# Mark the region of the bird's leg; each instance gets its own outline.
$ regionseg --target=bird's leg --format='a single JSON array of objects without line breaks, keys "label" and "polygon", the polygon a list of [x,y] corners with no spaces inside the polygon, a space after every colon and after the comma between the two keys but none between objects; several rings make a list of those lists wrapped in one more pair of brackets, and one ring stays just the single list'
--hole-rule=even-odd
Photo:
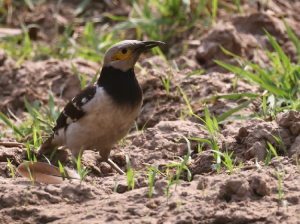
[{"label": "bird's leg", "polygon": [[126,175],[124,171],[119,168],[111,159],[107,159],[107,163],[120,174],[122,175]]},{"label": "bird's leg", "polygon": [[102,159],[106,162],[115,170],[120,174],[123,175],[125,175],[124,171],[122,171],[110,158],[109,160],[109,155],[111,150],[110,148],[107,148],[100,150],[99,153]]}]

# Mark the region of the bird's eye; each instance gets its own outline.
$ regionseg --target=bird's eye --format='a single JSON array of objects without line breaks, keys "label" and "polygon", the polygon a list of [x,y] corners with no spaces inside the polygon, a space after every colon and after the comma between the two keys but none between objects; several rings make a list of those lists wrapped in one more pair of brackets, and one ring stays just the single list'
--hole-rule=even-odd
[{"label": "bird's eye", "polygon": [[127,49],[124,48],[121,50],[122,54],[126,54],[127,53]]}]

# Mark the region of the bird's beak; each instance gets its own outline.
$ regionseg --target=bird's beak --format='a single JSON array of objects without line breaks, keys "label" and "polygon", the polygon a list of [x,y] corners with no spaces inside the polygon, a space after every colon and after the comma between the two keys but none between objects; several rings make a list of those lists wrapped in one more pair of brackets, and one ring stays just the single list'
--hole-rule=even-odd
[{"label": "bird's beak", "polygon": [[140,46],[134,50],[139,54],[140,54],[147,50],[160,45],[165,44],[164,42],[158,41],[142,41],[140,44]]},{"label": "bird's beak", "polygon": [[134,60],[132,66],[134,66],[134,65],[138,59],[141,54],[145,51],[147,50],[166,43],[158,41],[141,41],[137,48],[133,51],[132,56]]},{"label": "bird's beak", "polygon": [[150,49],[157,46],[164,44],[166,43],[159,41],[143,41],[142,44],[142,48],[146,49],[144,50]]}]

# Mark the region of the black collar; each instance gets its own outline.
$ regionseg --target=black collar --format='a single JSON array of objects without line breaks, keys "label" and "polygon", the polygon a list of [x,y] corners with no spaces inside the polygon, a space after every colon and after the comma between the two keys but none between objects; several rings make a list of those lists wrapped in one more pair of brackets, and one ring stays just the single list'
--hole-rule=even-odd
[{"label": "black collar", "polygon": [[132,68],[125,72],[121,70],[108,66],[110,67],[103,67],[99,78],[97,83],[99,87],[103,87],[105,91],[109,94],[118,105],[124,105],[129,104],[133,107],[137,106],[137,105],[141,104],[142,98],[142,92],[138,82],[135,76],[134,69]]}]

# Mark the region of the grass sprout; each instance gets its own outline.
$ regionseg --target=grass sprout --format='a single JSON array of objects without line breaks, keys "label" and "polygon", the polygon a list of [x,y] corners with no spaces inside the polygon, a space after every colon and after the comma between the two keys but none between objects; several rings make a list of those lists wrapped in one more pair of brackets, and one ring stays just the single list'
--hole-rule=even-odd
[{"label": "grass sprout", "polygon": [[177,213],[179,213],[179,209],[181,206],[183,202],[183,200],[182,200],[178,203],[177,208]]},{"label": "grass sprout", "polygon": [[188,150],[187,154],[182,162],[179,167],[177,173],[176,177],[176,181],[177,183],[179,182],[179,178],[181,174],[181,173],[184,168],[187,169],[188,175],[187,177],[188,181],[191,181],[191,174],[189,170],[186,166],[187,162],[189,159],[191,155],[191,150],[190,141],[184,136],[182,136],[185,140],[187,143]]},{"label": "grass sprout", "polygon": [[[22,121],[18,118],[9,110],[7,111],[9,112],[7,116],[0,112],[0,118],[4,123],[8,129],[6,132],[10,131],[9,128],[18,141],[27,136],[32,136],[32,139],[26,142],[27,154],[29,161],[36,161],[35,154],[31,152],[31,148],[34,150],[38,149],[42,143],[42,138],[45,137],[41,134],[44,132],[50,134],[52,133],[52,129],[55,124],[55,122],[58,117],[60,113],[60,109],[59,105],[55,106],[54,99],[52,92],[53,91],[49,91],[48,107],[40,105],[43,104],[38,101],[34,101],[32,106],[28,102],[25,97],[24,100],[25,106],[29,114],[29,117]],[[51,153],[50,160],[53,158],[54,154]],[[17,121],[18,125],[14,125],[15,121]],[[52,152],[55,153],[56,151]]]},{"label": "grass sprout", "polygon": [[180,86],[179,85],[177,86],[181,93],[186,103],[190,113],[193,113],[193,111],[190,104],[189,100],[188,100],[186,95]]},{"label": "grass sprout", "polygon": [[267,153],[267,155],[265,159],[265,166],[268,166],[271,160],[271,154],[272,150],[270,150],[266,149]]},{"label": "grass sprout", "polygon": [[12,178],[15,178],[15,175],[13,167],[11,162],[8,157],[7,160],[12,176]]},{"label": "grass sprout", "polygon": [[219,130],[217,118],[211,118],[210,114],[209,113],[207,105],[205,103],[204,108],[205,116],[205,120],[204,120],[192,112],[190,111],[182,111],[197,118],[202,122],[205,123],[205,127],[204,125],[199,125],[210,133],[210,140],[198,138],[196,137],[190,137],[189,140],[193,140],[201,142],[207,144],[211,145],[212,149],[212,152],[214,152],[214,158],[216,162],[216,164],[215,168],[217,171],[217,173],[219,173],[221,168],[221,156],[222,156],[227,159],[224,164],[228,166],[231,171],[232,167],[232,162],[228,160],[231,158],[232,154],[231,155],[225,154],[227,155],[221,153],[219,148],[216,142],[216,137],[222,140],[220,134],[219,135]]},{"label": "grass sprout", "polygon": [[135,174],[132,169],[131,166],[130,161],[128,156],[126,156],[126,162],[127,172],[126,174],[127,178],[128,190],[132,189],[133,190],[134,190],[135,184],[134,178]]},{"label": "grass sprout", "polygon": [[153,197],[152,196],[154,183],[155,178],[158,168],[159,167],[155,167],[152,173],[153,174],[149,173],[149,198]]},{"label": "grass sprout", "polygon": [[219,151],[213,150],[209,150],[211,151],[223,157],[224,157],[224,159],[223,164],[227,167],[230,172],[230,174],[233,174],[234,172],[233,170],[234,164],[231,158],[233,154],[233,150],[229,155],[226,151],[226,153],[223,153]]},{"label": "grass sprout", "polygon": [[[187,166],[186,165],[190,157],[191,153],[190,141],[184,136],[182,136],[185,140],[187,143],[188,150],[187,154],[184,159],[179,158],[183,161],[180,163],[174,162],[174,161],[170,164],[166,166],[167,168],[166,174],[168,178],[168,184],[166,188],[166,192],[167,202],[168,204],[168,201],[170,193],[170,188],[172,185],[176,185],[175,189],[176,191],[177,185],[179,182],[179,178],[181,174],[183,169],[187,170],[187,180],[190,181],[191,181],[191,174]],[[175,179],[175,181],[173,176],[169,176],[169,168],[176,166],[178,169]]]},{"label": "grass sprout", "polygon": [[58,159],[58,164],[59,168],[63,181],[64,181],[66,177],[65,173],[64,168],[59,160]]},{"label": "grass sprout", "polygon": [[[285,155],[288,155],[286,149],[285,145],[284,144],[281,139],[277,137],[270,133],[269,132],[270,136],[271,134],[272,136],[277,142],[280,146],[283,151],[284,151]],[[280,136],[280,133],[279,134]]]},{"label": "grass sprout", "polygon": [[82,151],[81,149],[78,155],[78,156],[77,160],[73,155],[72,158],[75,163],[76,163],[77,167],[77,171],[80,177],[80,182],[81,184],[83,180],[84,181],[85,178],[88,173],[92,171],[91,170],[89,167],[82,167],[81,164],[82,155]]},{"label": "grass sprout", "polygon": [[169,90],[171,75],[171,69],[168,74],[167,80],[165,80],[162,76],[161,79],[166,90],[167,98],[169,95]]},{"label": "grass sprout", "polygon": [[30,179],[32,183],[33,188],[34,187],[35,179],[34,173],[32,174],[27,161],[23,161],[24,164],[27,169],[27,170],[29,174]]},{"label": "grass sprout", "polygon": [[280,164],[282,169],[282,175],[285,176],[285,170],[283,164],[281,162],[276,150],[272,145],[271,143],[267,142],[267,144],[274,155]]},{"label": "grass sprout", "polygon": [[114,189],[113,192],[116,193],[117,193],[117,190],[119,185],[119,181],[116,180],[114,185]]},{"label": "grass sprout", "polygon": [[275,175],[278,181],[278,210],[284,198],[284,194],[282,190],[282,182],[280,176],[276,170],[274,168]]},{"label": "grass sprout", "polygon": [[198,70],[191,73],[186,76],[183,80],[185,80],[191,77],[191,76],[198,75],[200,76],[201,75],[206,71],[203,69],[199,70]]},{"label": "grass sprout", "polygon": [[23,206],[25,207],[29,204],[28,201],[28,193],[29,187],[27,184],[26,189],[26,197],[25,202]]},{"label": "grass sprout", "polygon": [[[254,72],[250,71],[219,61],[214,61],[219,65],[255,83],[265,90],[265,94],[263,96],[263,105],[262,103],[264,117],[268,112],[273,119],[277,113],[292,109],[299,110],[300,94],[299,88],[300,72],[300,61],[296,64],[292,64],[290,60],[276,41],[266,30],[264,30],[271,44],[275,50],[274,54],[266,50],[266,52],[272,64],[263,68],[255,64],[248,62],[247,64]],[[300,54],[300,45],[292,30],[285,23],[286,29],[288,34],[299,54]],[[240,60],[244,60],[242,58],[233,54],[222,48],[223,52]]]},{"label": "grass sprout", "polygon": [[177,184],[177,182],[175,181],[173,181],[173,177],[171,177],[168,179],[168,183],[166,189],[167,204],[168,204],[168,200],[170,195],[170,187],[175,184]]},{"label": "grass sprout", "polygon": [[83,73],[81,77],[77,69],[73,64],[73,62],[71,65],[74,72],[78,78],[81,84],[81,89],[83,90],[85,88],[86,84],[86,74]]}]

